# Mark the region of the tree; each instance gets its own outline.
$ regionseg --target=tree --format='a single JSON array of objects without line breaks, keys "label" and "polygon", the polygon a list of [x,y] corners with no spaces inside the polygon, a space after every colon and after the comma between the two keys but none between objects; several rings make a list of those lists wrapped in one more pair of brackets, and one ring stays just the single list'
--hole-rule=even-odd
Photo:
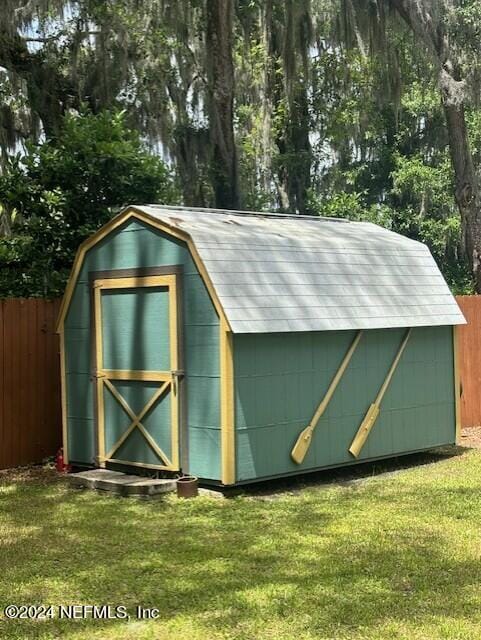
[{"label": "tree", "polygon": [[481,193],[478,179],[475,170],[468,135],[465,112],[468,95],[468,84],[462,73],[462,67],[450,42],[449,30],[447,25],[448,7],[443,2],[436,7],[426,0],[414,3],[403,0],[393,0],[393,5],[409,27],[424,42],[431,52],[437,67],[439,85],[449,139],[449,146],[455,178],[455,196],[459,209],[463,226],[466,256],[469,262],[475,281],[477,291],[481,293]]},{"label": "tree", "polygon": [[[313,39],[310,0],[286,0],[284,11],[284,30],[281,55],[284,70],[285,119],[282,129],[278,133],[276,142],[279,149],[278,165],[287,198],[287,209],[299,213],[307,213],[308,192],[311,182],[312,151],[310,142],[311,122],[311,115],[308,95],[309,89],[311,62],[309,51]],[[280,56],[273,45],[274,60]]]},{"label": "tree", "polygon": [[[12,0],[6,0],[6,9],[0,13],[0,63],[7,71],[2,84],[8,84],[14,99],[6,102],[0,113],[0,129],[4,131],[3,152],[13,149],[18,139],[37,139],[42,132],[48,137],[56,136],[65,114],[86,104],[93,113],[115,108],[125,109],[129,123],[144,134],[153,148],[161,148],[163,154],[178,167],[186,203],[233,207],[238,207],[237,158],[233,127],[234,77],[232,52],[234,0],[193,2],[188,0],[171,3],[160,0],[118,0],[114,3],[95,0],[42,0],[20,6]],[[23,111],[17,108],[19,100],[23,105]]]},{"label": "tree", "polygon": [[25,156],[17,155],[9,161],[0,177],[0,204],[7,233],[0,243],[0,296],[54,296],[62,292],[78,245],[125,205],[135,203],[175,203],[178,197],[169,172],[164,163],[145,149],[138,135],[127,127],[124,114],[105,112],[99,115],[86,114],[65,116],[58,135],[42,144],[30,145]]},{"label": "tree", "polygon": [[266,104],[270,118],[269,122],[273,129],[272,136],[278,151],[273,160],[281,210],[306,214],[308,203],[308,192],[311,181],[311,168],[313,157],[310,141],[311,121],[310,104],[308,99],[311,62],[309,50],[313,39],[310,0],[294,1],[266,0],[263,19],[264,29],[264,42],[266,49],[266,65],[265,86]]},{"label": "tree", "polygon": [[[467,69],[474,69],[478,67],[479,50],[473,57],[474,50],[469,51],[469,33],[461,38],[458,30],[457,46],[452,44],[451,35],[452,26],[458,16],[458,10],[472,9],[476,11],[477,3],[469,2],[459,8],[445,0],[434,3],[429,0],[420,0],[414,3],[407,0],[377,0],[378,11],[373,16],[374,22],[379,24],[384,31],[386,27],[385,18],[387,10],[392,7],[412,32],[425,46],[435,67],[448,137],[450,153],[455,179],[454,193],[461,217],[462,225],[463,251],[473,275],[477,292],[481,292],[481,192],[470,146],[466,117],[466,106],[469,99],[469,89],[470,85]],[[359,14],[365,15],[368,8],[364,0],[359,0],[356,4]],[[467,58],[471,61],[463,66],[461,60]],[[475,24],[479,25],[480,15],[476,15]]]},{"label": "tree", "polygon": [[[64,114],[84,103],[95,113],[116,107],[125,108],[131,124],[143,132],[153,146],[161,146],[163,153],[173,161],[180,174],[185,203],[234,207],[239,206],[239,188],[237,140],[243,133],[234,130],[235,110],[242,109],[247,101],[259,99],[266,107],[266,125],[274,129],[264,136],[263,160],[273,166],[280,201],[284,210],[305,211],[311,172],[309,89],[309,50],[313,35],[311,26],[310,1],[270,0],[266,3],[228,0],[181,0],[171,3],[160,0],[119,0],[115,2],[76,0],[42,0],[19,8],[13,0],[7,0],[7,9],[0,17],[0,62],[7,70],[11,90],[15,97],[0,115],[0,128],[5,128],[4,149],[14,146],[17,138],[37,137],[42,130],[49,136],[55,135]],[[233,51],[239,41],[245,52],[262,31],[266,48],[264,86],[257,84],[249,70],[240,77],[233,64]],[[275,140],[276,158],[272,164],[270,157],[270,141]],[[19,99],[24,104],[23,112],[17,108]],[[252,84],[257,85],[257,96],[253,95]]]},{"label": "tree", "polygon": [[174,3],[163,0],[38,0],[34,3],[6,0],[0,18],[0,71],[0,144],[5,156],[16,151],[19,142],[54,138],[62,128],[65,115],[86,105],[93,114],[122,108],[129,127],[139,132],[153,151],[163,157],[176,175],[184,205],[238,207],[343,216],[374,221],[428,243],[443,272],[456,290],[466,287],[465,257],[480,289],[479,259],[480,229],[477,172],[481,163],[480,50],[481,7],[477,1],[387,0],[180,0]]},{"label": "tree", "polygon": [[206,0],[207,95],[210,139],[211,147],[211,174],[216,206],[220,208],[233,209],[239,208],[237,154],[233,124],[234,102],[234,71],[232,54],[233,44],[233,0]]}]

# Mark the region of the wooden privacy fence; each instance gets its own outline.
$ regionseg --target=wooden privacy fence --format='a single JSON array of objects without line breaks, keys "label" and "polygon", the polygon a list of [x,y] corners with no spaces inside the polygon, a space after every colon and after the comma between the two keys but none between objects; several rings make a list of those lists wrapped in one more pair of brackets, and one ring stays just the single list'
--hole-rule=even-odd
[{"label": "wooden privacy fence", "polygon": [[467,320],[467,324],[458,327],[458,341],[461,387],[461,423],[463,427],[477,426],[481,424],[481,296],[457,296],[457,301]]},{"label": "wooden privacy fence", "polygon": [[55,331],[55,324],[60,304],[59,300],[50,301],[41,299],[7,299],[0,301],[0,469],[41,461],[44,457],[54,455],[61,443],[61,407],[59,361],[59,341]]}]

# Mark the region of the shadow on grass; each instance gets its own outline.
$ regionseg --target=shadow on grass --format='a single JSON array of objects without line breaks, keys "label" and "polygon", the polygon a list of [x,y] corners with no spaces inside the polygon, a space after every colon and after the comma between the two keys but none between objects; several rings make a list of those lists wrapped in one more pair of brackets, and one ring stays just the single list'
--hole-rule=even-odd
[{"label": "shadow on grass", "polygon": [[346,485],[353,484],[365,478],[384,474],[393,473],[419,466],[434,464],[455,457],[464,455],[472,449],[453,445],[405,455],[336,467],[329,469],[268,480],[244,485],[238,488],[226,492],[227,496],[243,493],[247,495],[281,494],[286,491],[299,490],[303,488],[336,483]]},{"label": "shadow on grass", "polygon": [[[387,620],[402,622],[448,615],[454,620],[478,615],[479,600],[465,597],[481,580],[480,559],[450,552],[460,532],[471,529],[474,536],[481,514],[481,485],[462,481],[445,486],[423,477],[386,488],[382,482],[364,484],[363,492],[353,490],[352,482],[360,477],[433,463],[464,454],[462,449],[425,454],[382,463],[309,476],[310,486],[332,482],[332,491],[314,489],[267,503],[250,495],[224,500],[175,501],[171,498],[152,501],[128,500],[68,489],[63,481],[19,480],[0,497],[0,516],[2,521],[0,604],[124,604],[132,611],[136,605],[159,608],[163,624],[177,616],[193,619],[203,628],[207,639],[217,632],[244,639],[246,626],[257,629],[253,637],[261,638],[267,626],[292,623],[293,638],[305,634],[338,636],[358,629],[375,630]],[[2,638],[66,637],[83,629],[87,639],[94,631],[115,632],[126,622],[88,620],[82,621],[0,621]],[[465,508],[457,507],[461,495]],[[446,529],[438,525],[444,517]]]}]

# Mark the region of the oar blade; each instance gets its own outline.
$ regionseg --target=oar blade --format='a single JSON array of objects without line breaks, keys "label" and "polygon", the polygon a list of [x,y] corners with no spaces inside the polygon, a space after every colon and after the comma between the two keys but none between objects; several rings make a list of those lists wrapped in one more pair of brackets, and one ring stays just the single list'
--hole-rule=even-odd
[{"label": "oar blade", "polygon": [[358,457],[379,414],[379,405],[372,403],[370,406],[353,440],[349,449],[349,452],[356,458]]},{"label": "oar blade", "polygon": [[306,455],[311,443],[312,439],[312,434],[313,428],[308,426],[300,433],[298,438],[291,452],[291,459],[298,464],[302,463]]}]

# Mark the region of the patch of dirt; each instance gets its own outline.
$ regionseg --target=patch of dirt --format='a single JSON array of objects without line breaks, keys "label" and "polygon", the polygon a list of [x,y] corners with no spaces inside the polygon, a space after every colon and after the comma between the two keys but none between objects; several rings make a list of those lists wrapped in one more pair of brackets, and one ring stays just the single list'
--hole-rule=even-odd
[{"label": "patch of dirt", "polygon": [[27,466],[4,470],[0,471],[0,484],[24,483],[48,484],[59,481],[65,477],[57,473],[53,465],[48,464],[44,465],[37,465]]},{"label": "patch of dirt", "polygon": [[481,449],[481,426],[471,427],[463,428],[461,432],[461,439],[458,444],[461,446]]},{"label": "patch of dirt", "polygon": [[[463,455],[468,447],[473,446],[463,442],[458,446],[449,445],[426,451],[402,456],[364,462],[316,471],[308,474],[279,478],[243,486],[237,488],[244,494],[260,500],[275,500],[288,494],[294,494],[310,486],[333,485],[338,485],[355,488],[362,485],[365,480],[381,475],[389,476],[417,466],[434,465],[455,456]],[[479,446],[481,448],[481,426]]]}]

